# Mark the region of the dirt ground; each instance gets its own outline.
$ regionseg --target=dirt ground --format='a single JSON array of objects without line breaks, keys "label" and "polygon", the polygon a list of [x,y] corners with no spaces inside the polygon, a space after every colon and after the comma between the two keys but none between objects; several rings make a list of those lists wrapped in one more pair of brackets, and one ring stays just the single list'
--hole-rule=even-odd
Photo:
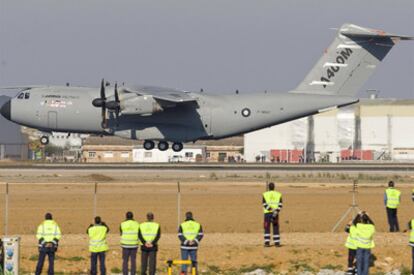
[{"label": "dirt ground", "polygon": [[[220,177],[208,177],[186,179],[181,184],[181,216],[188,210],[192,211],[197,219],[203,226],[206,235],[199,253],[200,269],[209,275],[232,271],[236,274],[258,267],[294,274],[301,270],[318,270],[322,268],[345,269],[348,251],[343,246],[346,236],[343,232],[344,222],[339,228],[337,233],[330,233],[333,226],[349,207],[352,197],[350,192],[352,183],[319,183],[315,182],[301,183],[277,183],[277,189],[283,193],[284,207],[281,214],[282,248],[263,248],[261,196],[265,186],[263,179]],[[87,238],[85,232],[94,215],[94,182],[99,181],[96,213],[101,216],[111,229],[110,241],[111,247],[108,258],[108,269],[116,273],[121,266],[118,229],[126,211],[134,211],[137,220],[142,221],[148,211],[154,212],[156,220],[160,222],[163,234],[160,244],[159,262],[160,274],[165,273],[165,260],[179,257],[179,245],[176,235],[178,221],[177,206],[177,177],[166,177],[140,173],[128,175],[110,176],[105,173],[88,177],[86,172],[72,172],[59,175],[26,171],[21,173],[13,172],[1,172],[0,181],[9,181],[9,208],[8,235],[22,235],[22,266],[24,271],[33,271],[37,256],[34,231],[46,212],[50,210],[61,227],[64,235],[61,244],[56,269],[61,272],[79,274],[86,272],[88,268]],[[410,266],[410,250],[407,245],[408,233],[386,233],[387,227],[383,201],[384,185],[377,183],[364,183],[359,186],[357,196],[358,205],[370,214],[377,226],[378,233],[375,238],[377,246],[373,251],[376,257],[375,271],[382,272],[397,268]],[[403,191],[402,204],[399,210],[400,224],[403,230],[411,218],[414,204],[411,200],[411,184],[406,183],[398,186]],[[0,206],[4,210],[5,184],[0,186]],[[0,234],[4,234],[4,211],[0,212],[1,223]]]}]

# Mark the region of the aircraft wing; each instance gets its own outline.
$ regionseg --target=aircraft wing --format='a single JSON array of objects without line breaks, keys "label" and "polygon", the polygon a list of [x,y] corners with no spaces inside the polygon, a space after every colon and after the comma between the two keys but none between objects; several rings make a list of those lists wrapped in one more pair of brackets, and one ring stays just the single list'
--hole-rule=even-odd
[{"label": "aircraft wing", "polygon": [[176,104],[181,103],[192,102],[196,102],[197,98],[193,97],[191,93],[181,90],[174,89],[170,88],[157,87],[153,86],[135,86],[130,88],[123,88],[125,91],[135,93],[142,96],[147,95],[152,97],[157,100],[165,101]]}]

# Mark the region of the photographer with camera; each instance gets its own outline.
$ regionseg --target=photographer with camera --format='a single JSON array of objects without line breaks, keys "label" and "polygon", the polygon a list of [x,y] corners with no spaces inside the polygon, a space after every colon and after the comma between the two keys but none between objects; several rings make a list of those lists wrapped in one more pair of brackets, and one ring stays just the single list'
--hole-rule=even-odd
[{"label": "photographer with camera", "polygon": [[357,275],[369,275],[369,269],[371,253],[371,249],[375,247],[375,244],[373,239],[375,232],[375,226],[372,220],[366,212],[363,211],[359,213],[360,219],[356,225],[356,233],[355,231],[356,238],[356,242],[357,250],[356,254],[357,262]]}]

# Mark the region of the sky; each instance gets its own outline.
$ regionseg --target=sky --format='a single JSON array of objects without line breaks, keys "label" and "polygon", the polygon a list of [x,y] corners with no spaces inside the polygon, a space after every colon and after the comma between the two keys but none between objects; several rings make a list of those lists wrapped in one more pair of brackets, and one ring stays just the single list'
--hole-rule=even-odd
[{"label": "sky", "polygon": [[[64,85],[67,81],[72,85],[99,86],[101,78],[131,84],[155,85],[194,91],[202,89],[208,93],[232,93],[237,89],[242,93],[268,91],[287,91],[296,87],[302,80],[334,38],[336,28],[347,22],[399,34],[414,35],[414,0],[314,0],[288,0],[284,1],[256,0],[150,0],[146,1],[134,0],[60,0],[0,0],[0,86],[52,84]],[[381,97],[402,98],[414,98],[414,41],[401,43],[394,48],[360,92],[359,97],[366,97],[365,89],[379,89]]]}]

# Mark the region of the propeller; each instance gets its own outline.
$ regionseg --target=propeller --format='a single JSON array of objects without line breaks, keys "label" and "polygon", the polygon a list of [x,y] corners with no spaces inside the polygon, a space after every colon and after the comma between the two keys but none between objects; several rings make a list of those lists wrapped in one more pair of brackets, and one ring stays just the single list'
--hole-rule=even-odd
[{"label": "propeller", "polygon": [[111,112],[115,112],[116,122],[118,127],[118,120],[121,109],[120,106],[120,101],[118,92],[117,83],[115,83],[114,92],[114,96],[115,100],[109,101],[105,101],[107,100],[105,92],[105,82],[103,78],[101,82],[100,92],[100,96],[99,98],[95,98],[92,102],[93,106],[102,108],[101,109],[101,114],[102,120],[101,125],[104,129],[108,127],[108,122],[106,116],[106,111],[107,109],[111,111]]},{"label": "propeller", "polygon": [[120,111],[121,111],[120,105],[120,101],[118,92],[117,83],[115,83],[114,92],[114,101],[110,101],[106,103],[107,108],[115,113],[116,120],[117,126],[119,125],[118,120]]},{"label": "propeller", "polygon": [[92,102],[93,106],[102,108],[101,109],[101,114],[102,120],[101,124],[102,128],[107,128],[106,108],[106,103],[105,86],[105,82],[103,78],[101,82],[100,93],[100,98],[95,98]]}]

